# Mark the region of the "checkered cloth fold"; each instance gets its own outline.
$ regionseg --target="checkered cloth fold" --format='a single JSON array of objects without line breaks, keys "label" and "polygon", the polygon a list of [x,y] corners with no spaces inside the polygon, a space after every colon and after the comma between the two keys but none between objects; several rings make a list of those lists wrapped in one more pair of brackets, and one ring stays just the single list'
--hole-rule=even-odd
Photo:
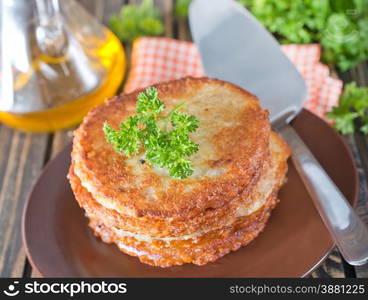
[{"label": "checkered cloth fold", "polygon": [[[155,37],[147,37],[138,39],[134,43],[132,53],[131,68],[124,91],[128,92],[163,81],[181,78],[187,76],[199,77],[205,75],[201,63],[198,49],[193,43],[165,38]],[[320,58],[321,50],[319,44],[310,44],[306,45],[294,44],[281,46],[284,52],[294,64],[302,75],[306,82],[308,90],[308,95],[304,107],[311,111],[320,117],[325,118],[325,113],[338,104],[338,100],[342,90],[342,81],[331,77],[329,73],[328,67],[320,62]]]}]

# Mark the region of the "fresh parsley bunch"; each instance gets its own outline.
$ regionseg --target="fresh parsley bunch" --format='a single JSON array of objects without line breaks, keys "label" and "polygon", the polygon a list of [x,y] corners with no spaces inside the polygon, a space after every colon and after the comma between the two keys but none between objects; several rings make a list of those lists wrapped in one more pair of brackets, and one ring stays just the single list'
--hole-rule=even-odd
[{"label": "fresh parsley bunch", "polygon": [[356,126],[358,126],[361,132],[368,135],[368,87],[357,87],[355,82],[346,85],[343,93],[341,97],[340,96],[339,106],[333,108],[331,112],[327,113],[327,117],[334,120],[334,124],[335,128],[343,134],[349,134],[354,133]]},{"label": "fresh parsley bunch", "polygon": [[143,150],[145,151],[145,159],[150,164],[162,168],[168,168],[171,177],[182,179],[186,178],[193,173],[193,168],[188,157],[198,151],[198,144],[194,143],[189,137],[189,133],[195,132],[199,125],[199,121],[195,116],[185,114],[179,111],[185,103],[180,104],[170,111],[168,114],[164,115],[165,105],[158,97],[158,93],[157,89],[153,87],[148,87],[146,91],[139,94],[136,109],[136,114],[132,116],[128,117],[127,121],[120,123],[120,130],[115,130],[107,123],[104,124],[103,129],[107,141],[113,145],[116,151],[121,152],[128,156],[136,155]]},{"label": "fresh parsley bunch", "polygon": [[109,26],[112,31],[124,42],[131,42],[135,39],[142,36],[157,36],[162,34],[164,30],[161,18],[160,11],[154,8],[153,1],[151,0],[143,0],[143,2],[139,5],[132,4],[123,6],[118,14],[111,17],[109,21]]},{"label": "fresh parsley bunch", "polygon": [[239,0],[239,2],[245,6],[273,33],[275,33],[281,43],[310,43],[320,38],[321,33],[326,23],[326,20],[331,13],[331,8],[328,0],[321,0],[317,1],[309,0]]},{"label": "fresh parsley bunch", "polygon": [[322,56],[325,61],[331,65],[335,65],[342,71],[348,70],[354,67],[364,60],[368,59],[368,8],[364,18],[358,16],[364,13],[359,12],[355,15],[349,15],[345,13],[335,13],[330,16],[327,21],[326,28],[323,32],[320,42],[323,48]]},{"label": "fresh parsley bunch", "polygon": [[246,6],[278,39],[282,44],[295,43],[312,43],[317,42],[321,44],[323,48],[322,57],[329,65],[336,66],[341,70],[345,71],[356,66],[360,62],[368,58],[368,0],[253,0],[237,0],[242,4]]}]

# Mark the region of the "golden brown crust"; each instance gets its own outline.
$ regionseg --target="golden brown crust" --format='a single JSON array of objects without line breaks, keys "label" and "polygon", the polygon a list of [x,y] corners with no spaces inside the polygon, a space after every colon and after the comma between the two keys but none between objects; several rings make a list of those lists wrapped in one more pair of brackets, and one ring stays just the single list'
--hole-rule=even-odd
[{"label": "golden brown crust", "polygon": [[127,215],[123,215],[112,209],[106,208],[97,202],[89,192],[82,186],[79,178],[75,175],[73,164],[71,167],[68,177],[71,183],[75,196],[81,207],[85,209],[88,216],[92,218],[96,218],[103,221],[107,226],[156,237],[178,236],[183,235],[192,234],[200,230],[204,231],[217,229],[233,222],[236,218],[236,212],[239,211],[239,207],[248,207],[261,200],[271,193],[277,192],[283,182],[287,169],[287,165],[286,160],[289,155],[289,151],[284,141],[272,132],[270,145],[272,158],[270,164],[265,164],[265,170],[250,194],[246,193],[239,195],[238,199],[226,204],[222,207],[214,210],[207,210],[203,213],[192,218],[171,218],[169,222],[156,217],[145,216],[143,217],[132,217]]},{"label": "golden brown crust", "polygon": [[275,194],[272,194],[264,206],[250,216],[239,218],[237,222],[232,225],[205,234],[194,239],[167,242],[163,241],[146,242],[137,240],[133,237],[120,237],[114,232],[100,221],[96,219],[91,219],[89,224],[96,236],[99,236],[105,243],[115,243],[121,251],[132,256],[138,257],[141,262],[160,267],[168,267],[176,265],[181,265],[185,263],[192,263],[198,265],[203,265],[216,260],[232,251],[235,251],[241,247],[246,245],[253,241],[263,230],[272,210],[276,205],[278,201]]},{"label": "golden brown crust", "polygon": [[[259,176],[264,162],[268,154],[268,144],[270,128],[267,111],[261,109],[257,98],[236,86],[226,82],[207,78],[185,78],[179,80],[158,84],[159,95],[168,107],[173,106],[172,99],[181,99],[188,102],[186,107],[191,107],[191,102],[199,101],[197,95],[200,90],[206,91],[206,101],[231,101],[227,99],[239,99],[224,106],[221,115],[213,116],[205,110],[211,109],[210,102],[208,108],[201,110],[196,116],[205,120],[209,118],[223,118],[225,124],[231,122],[229,127],[224,126],[214,133],[211,139],[211,146],[214,150],[216,159],[204,163],[213,168],[227,169],[221,176],[213,177],[190,178],[183,180],[170,179],[163,182],[161,176],[148,169],[138,175],[133,173],[124,155],[115,152],[110,144],[105,141],[102,130],[102,124],[107,120],[114,128],[129,115],[134,113],[135,101],[139,91],[113,98],[104,104],[93,109],[85,118],[83,123],[75,133],[72,157],[77,175],[93,194],[97,201],[124,214],[134,216],[152,216],[160,218],[177,217],[192,217],[200,214],[209,209],[216,209],[225,205],[234,199],[246,189],[250,189],[255,176]],[[148,188],[158,196],[153,200],[146,196]]]}]

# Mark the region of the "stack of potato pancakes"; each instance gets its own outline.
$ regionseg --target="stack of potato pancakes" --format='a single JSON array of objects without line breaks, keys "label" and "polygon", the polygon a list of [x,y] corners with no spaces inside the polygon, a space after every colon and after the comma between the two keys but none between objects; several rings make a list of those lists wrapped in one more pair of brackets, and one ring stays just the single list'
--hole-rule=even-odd
[{"label": "stack of potato pancakes", "polygon": [[173,179],[166,169],[155,168],[145,161],[144,152],[131,157],[115,151],[112,145],[106,141],[102,127],[105,121],[115,128],[129,116],[135,114],[136,102],[139,91],[109,99],[106,103],[91,110],[75,133],[73,143],[72,162],[68,177],[77,200],[86,213],[94,233],[107,243],[115,243],[121,251],[138,258],[143,262],[155,266],[166,267],[188,263],[202,265],[211,262],[251,242],[263,230],[272,210],[278,202],[277,194],[285,179],[290,152],[286,144],[270,127],[268,112],[260,107],[259,100],[253,95],[230,83],[208,78],[186,78],[155,85],[168,111],[185,100],[185,105],[181,111],[195,116],[200,122],[199,129],[189,137],[199,145],[199,151],[191,156],[194,173],[186,179]]}]

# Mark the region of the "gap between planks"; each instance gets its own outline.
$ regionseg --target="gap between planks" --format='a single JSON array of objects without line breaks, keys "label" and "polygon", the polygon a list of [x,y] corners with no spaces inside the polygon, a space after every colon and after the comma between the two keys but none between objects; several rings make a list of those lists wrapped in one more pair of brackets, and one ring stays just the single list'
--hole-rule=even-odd
[{"label": "gap between planks", "polygon": [[1,125],[0,130],[1,142],[0,147],[1,151],[0,164],[1,183],[0,202],[0,277],[22,277],[26,259],[22,243],[21,234],[21,221],[24,204],[34,182],[38,176],[43,166],[44,159],[44,155],[46,151],[48,134],[36,134],[20,132]]}]

